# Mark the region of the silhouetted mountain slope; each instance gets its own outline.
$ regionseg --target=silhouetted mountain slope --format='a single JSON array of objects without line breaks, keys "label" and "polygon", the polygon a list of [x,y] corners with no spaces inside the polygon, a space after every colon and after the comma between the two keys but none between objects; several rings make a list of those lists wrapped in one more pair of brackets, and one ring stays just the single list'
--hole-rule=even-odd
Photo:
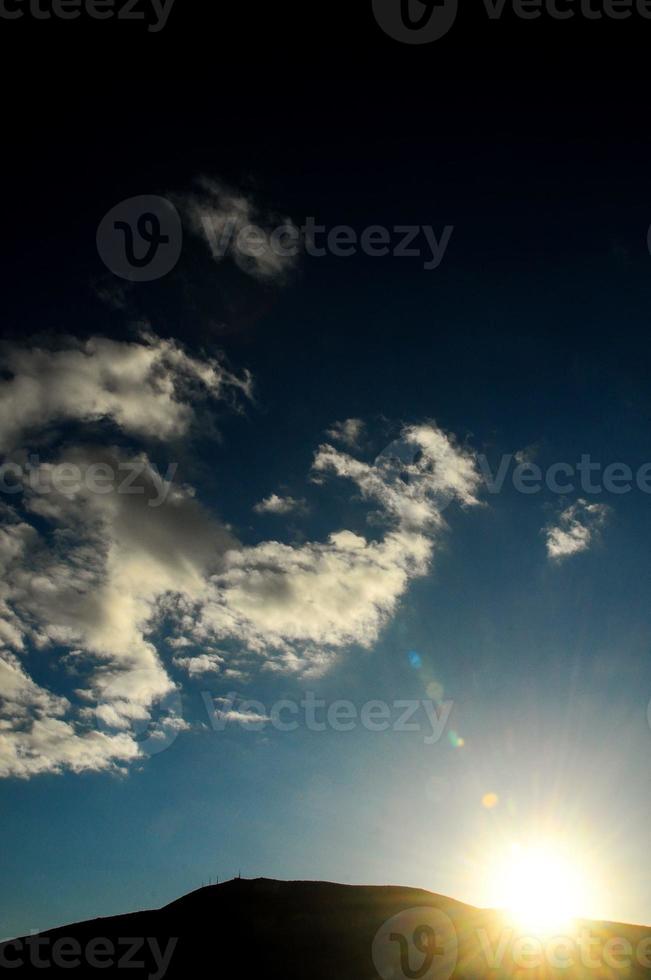
[{"label": "silhouetted mountain slope", "polygon": [[[126,976],[122,971],[130,968],[132,976],[178,978],[249,978],[293,980],[437,980],[511,977],[539,979],[543,976],[604,979],[651,977],[651,932],[641,927],[604,923],[583,923],[591,940],[588,965],[582,959],[581,944],[568,947],[541,945],[539,956],[542,964],[535,966],[536,947],[517,946],[518,935],[496,912],[480,910],[423,890],[397,887],[350,886],[327,883],[239,879],[195,891],[160,909],[83,922],[1,945],[1,970],[11,976],[55,976]],[[568,948],[576,961],[567,966]],[[623,966],[630,945],[630,967]]]}]

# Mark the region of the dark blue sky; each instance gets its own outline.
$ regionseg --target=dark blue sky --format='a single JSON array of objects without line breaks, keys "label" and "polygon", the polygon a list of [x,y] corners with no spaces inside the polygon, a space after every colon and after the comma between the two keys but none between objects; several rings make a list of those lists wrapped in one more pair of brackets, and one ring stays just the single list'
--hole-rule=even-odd
[{"label": "dark blue sky", "polygon": [[[645,23],[519,23],[512,18],[488,24],[464,11],[449,36],[420,49],[384,37],[368,11],[323,10],[321,28],[297,21],[297,9],[256,15],[255,29],[234,11],[205,25],[188,4],[156,39],[116,31],[117,25],[16,25],[16,47],[69,74],[60,91],[18,96],[7,105],[4,215],[0,447],[7,460],[37,447],[42,462],[142,452],[163,469],[173,460],[182,506],[170,516],[84,509],[84,540],[75,539],[81,517],[63,507],[53,516],[27,495],[8,500],[7,528],[26,520],[46,544],[18,565],[2,566],[8,591],[0,597],[25,633],[22,645],[0,649],[43,690],[70,700],[72,714],[58,715],[32,692],[25,716],[1,702],[15,748],[36,718],[66,717],[78,738],[97,704],[77,692],[118,665],[126,674],[131,642],[148,644],[178,691],[184,725],[163,751],[75,772],[46,744],[47,771],[8,769],[1,782],[0,935],[9,936],[73,920],[164,903],[220,874],[409,883],[484,905],[494,897],[484,878],[491,855],[514,840],[546,835],[577,848],[590,870],[590,905],[578,913],[651,922],[651,891],[640,856],[648,852],[650,728],[649,493],[519,492],[512,479],[517,464],[623,463],[634,472],[651,460],[648,321],[651,283],[649,173]],[[277,214],[299,226],[312,216],[323,226],[455,228],[439,268],[424,270],[422,257],[302,255],[285,277],[246,274],[231,255],[216,263],[189,218],[188,201],[202,176],[239,195],[268,229]],[[311,693],[326,701],[452,703],[442,736],[428,745],[424,720],[418,731],[312,731],[244,730],[233,719],[222,732],[211,730],[201,692],[271,705]],[[100,220],[118,202],[143,194],[162,195],[176,204],[184,219],[184,251],[169,276],[128,288],[103,265],[94,241]],[[433,470],[382,471],[382,453],[418,426],[444,435],[455,458],[495,467],[513,456],[500,493],[469,477],[452,503],[427,481],[449,471],[447,448],[423,452]],[[96,620],[63,598],[47,604],[42,581],[78,573],[82,559],[101,608]],[[196,366],[210,363],[253,381],[249,394],[207,398]],[[157,399],[164,384],[193,420],[163,440],[157,427],[171,407]],[[339,469],[314,482],[315,452],[332,444]],[[175,657],[219,656],[212,673],[183,672]],[[364,571],[355,555],[361,539],[381,551],[381,570]],[[153,335],[154,369],[138,375],[143,323]],[[137,432],[123,414],[151,394],[152,416]],[[150,74],[136,82],[114,63],[119,50],[129,66],[151,57]],[[272,494],[300,502],[285,514],[253,509]],[[364,424],[348,444],[327,433],[347,419]],[[434,511],[422,520],[391,510],[413,500]],[[296,47],[277,55],[291,18],[301,31]],[[82,349],[91,380],[75,393]],[[13,443],[8,437],[12,400],[21,406]],[[342,474],[353,458],[367,467],[362,475]],[[110,339],[105,360],[87,339]],[[110,645],[122,626],[130,639],[119,650]],[[413,548],[431,550],[419,572]],[[323,666],[306,673],[291,657]],[[179,71],[189,53],[196,73]],[[563,551],[550,550],[556,528]]]}]

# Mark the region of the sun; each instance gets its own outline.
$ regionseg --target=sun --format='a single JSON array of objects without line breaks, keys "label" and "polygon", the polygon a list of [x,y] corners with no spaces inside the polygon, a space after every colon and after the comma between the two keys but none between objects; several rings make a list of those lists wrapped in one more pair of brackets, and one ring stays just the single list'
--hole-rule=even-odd
[{"label": "sun", "polygon": [[530,934],[539,936],[571,929],[574,920],[585,908],[587,897],[587,885],[579,867],[573,863],[572,858],[559,847],[547,842],[535,842],[527,845],[514,844],[495,863],[492,873],[493,904],[504,912],[514,926]]}]

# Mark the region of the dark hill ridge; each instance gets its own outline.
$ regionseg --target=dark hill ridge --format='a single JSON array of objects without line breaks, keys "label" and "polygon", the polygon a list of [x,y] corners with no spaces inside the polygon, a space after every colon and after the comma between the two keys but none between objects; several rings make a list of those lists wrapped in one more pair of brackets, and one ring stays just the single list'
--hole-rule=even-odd
[{"label": "dark hill ridge", "polygon": [[588,947],[568,936],[569,946],[518,946],[518,934],[494,911],[482,910],[420,889],[389,886],[354,886],[322,882],[237,879],[190,893],[160,909],[86,921],[0,945],[0,970],[8,976],[46,976],[150,977],[154,980],[202,977],[272,980],[419,980],[491,980],[518,975],[518,980],[539,980],[543,976],[573,980],[638,980],[651,980],[651,929],[610,923],[581,923],[592,944]]}]

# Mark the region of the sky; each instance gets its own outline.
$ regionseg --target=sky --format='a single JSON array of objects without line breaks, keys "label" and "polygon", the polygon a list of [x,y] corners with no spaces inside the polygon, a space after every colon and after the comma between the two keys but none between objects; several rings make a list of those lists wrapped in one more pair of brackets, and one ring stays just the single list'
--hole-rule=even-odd
[{"label": "sky", "polygon": [[[179,12],[156,38],[94,24],[85,46],[76,25],[16,24],[16,38],[55,65],[52,37],[70,46],[68,98],[16,96],[6,111],[14,154],[7,173],[0,359],[0,872],[0,935],[7,937],[77,920],[163,904],[211,880],[241,875],[414,885],[484,906],[492,902],[487,867],[501,848],[542,835],[570,848],[585,865],[589,897],[580,915],[651,923],[651,889],[641,856],[649,851],[651,469],[648,313],[651,273],[644,75],[635,58],[615,78],[599,68],[630,41],[629,25],[491,23],[488,50],[464,18],[432,45],[405,45],[383,33],[369,10],[355,13],[349,36],[340,37],[335,20],[279,67],[285,12],[251,37],[236,17],[206,39]],[[128,56],[152,50],[157,82],[102,76],[119,34]],[[170,60],[196,43],[197,76],[172,77]],[[152,266],[127,261],[128,227],[140,257],[160,233]],[[96,86],[79,84],[97,44]],[[586,62],[579,71],[573,54],[583,38]]]}]

